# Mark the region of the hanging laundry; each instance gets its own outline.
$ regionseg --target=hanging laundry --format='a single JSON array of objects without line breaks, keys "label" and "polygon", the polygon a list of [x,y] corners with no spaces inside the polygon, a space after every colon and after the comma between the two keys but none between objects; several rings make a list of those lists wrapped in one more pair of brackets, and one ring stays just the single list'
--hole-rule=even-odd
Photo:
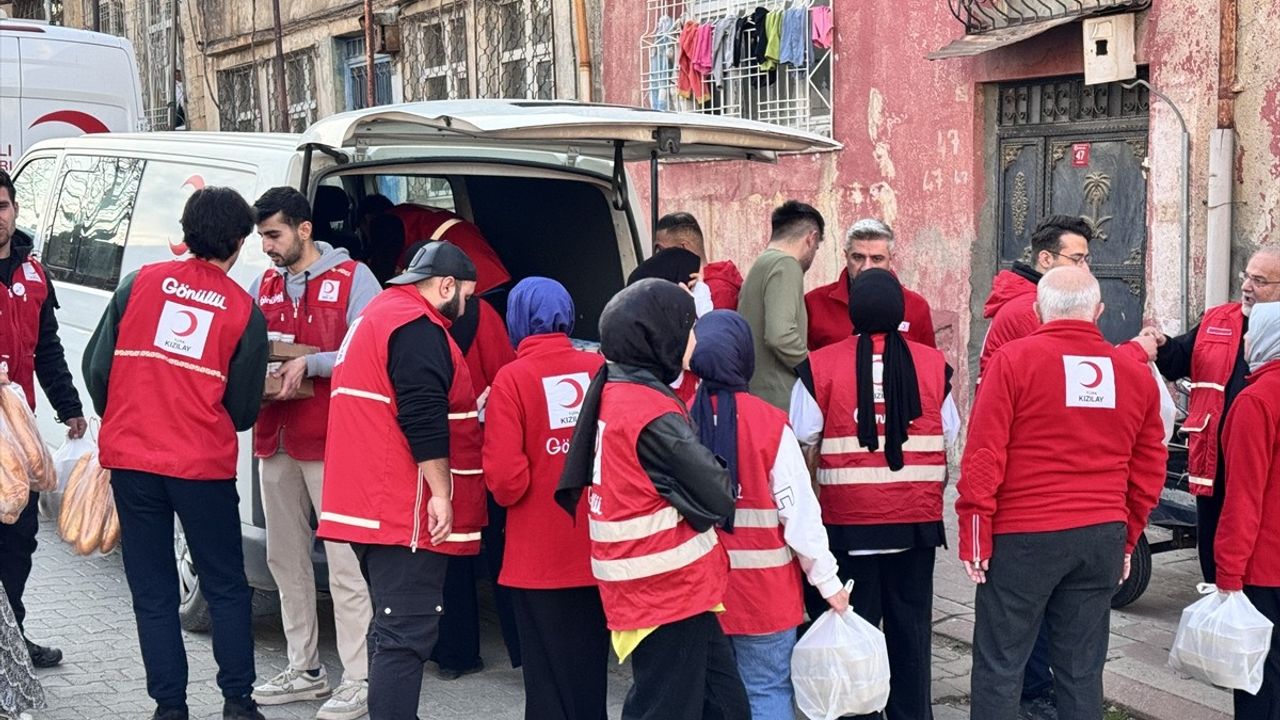
[{"label": "hanging laundry", "polygon": [[756,63],[763,66],[766,61],[766,49],[768,41],[766,23],[769,12],[765,7],[757,7],[751,17],[751,25],[749,29],[753,34],[754,39],[752,52]]},{"label": "hanging laundry", "polygon": [[714,23],[700,24],[697,31],[695,49],[693,57],[693,70],[704,77],[711,72],[713,65]]},{"label": "hanging laundry", "polygon": [[664,111],[672,109],[671,94],[676,82],[675,64],[677,59],[677,43],[676,22],[674,18],[664,15],[659,18],[654,31],[654,43],[649,52],[650,87],[649,104],[652,109]]},{"label": "hanging laundry", "polygon": [[722,85],[724,81],[726,72],[733,66],[735,30],[740,19],[736,17],[727,17],[715,22],[712,63],[711,82],[716,85]]},{"label": "hanging laundry", "polygon": [[832,48],[833,32],[833,12],[830,6],[815,6],[810,9],[810,21],[812,32],[812,42],[817,48],[828,49]]},{"label": "hanging laundry", "polygon": [[801,68],[807,65],[809,45],[809,34],[807,26],[808,10],[802,7],[785,10],[783,14],[781,33],[781,48],[778,62],[788,64],[797,68]]},{"label": "hanging laundry", "polygon": [[765,22],[765,58],[760,65],[763,70],[772,70],[778,65],[781,47],[781,31],[783,11],[774,11],[767,14]]},{"label": "hanging laundry", "polygon": [[738,18],[735,24],[733,56],[733,67],[740,67],[749,61],[753,54],[752,36],[748,31],[752,23],[750,16]]},{"label": "hanging laundry", "polygon": [[699,102],[707,96],[707,91],[704,76],[694,68],[700,25],[691,21],[686,23],[679,37],[678,82],[678,92],[681,97]]}]

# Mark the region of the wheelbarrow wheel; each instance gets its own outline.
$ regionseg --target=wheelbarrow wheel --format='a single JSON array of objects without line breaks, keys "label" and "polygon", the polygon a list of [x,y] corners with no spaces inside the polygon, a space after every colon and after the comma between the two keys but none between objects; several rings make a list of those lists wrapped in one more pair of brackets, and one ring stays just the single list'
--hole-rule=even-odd
[{"label": "wheelbarrow wheel", "polygon": [[1112,609],[1120,609],[1133,603],[1144,593],[1150,582],[1152,570],[1152,556],[1150,547],[1144,533],[1140,536],[1131,558],[1130,576],[1121,586],[1112,598],[1111,605]]}]

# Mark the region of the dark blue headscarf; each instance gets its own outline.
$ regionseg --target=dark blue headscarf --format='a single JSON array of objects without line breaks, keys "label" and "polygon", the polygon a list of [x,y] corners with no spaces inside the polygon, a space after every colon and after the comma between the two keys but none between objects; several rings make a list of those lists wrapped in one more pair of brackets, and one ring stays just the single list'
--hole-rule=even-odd
[{"label": "dark blue headscarf", "polygon": [[511,291],[508,298],[506,319],[509,337],[513,347],[518,347],[522,340],[533,335],[556,333],[570,333],[574,327],[575,309],[572,299],[567,290],[558,282],[549,278],[534,276],[520,281]]},{"label": "dark blue headscarf", "polygon": [[[692,416],[697,426],[701,443],[725,461],[730,474],[735,497],[739,489],[737,422],[735,393],[746,392],[755,367],[754,345],[750,327],[742,316],[730,310],[713,310],[699,319],[695,328],[696,346],[690,362],[690,369],[702,380],[692,405]],[[726,530],[732,530],[731,521],[726,521]]]}]

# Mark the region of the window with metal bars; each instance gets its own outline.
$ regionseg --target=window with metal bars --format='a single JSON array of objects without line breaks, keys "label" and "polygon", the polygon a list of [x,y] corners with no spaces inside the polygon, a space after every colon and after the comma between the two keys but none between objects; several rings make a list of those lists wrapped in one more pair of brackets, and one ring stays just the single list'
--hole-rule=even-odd
[{"label": "window with metal bars", "polygon": [[23,18],[35,20],[43,20],[55,25],[64,25],[64,14],[62,0],[16,0],[13,4],[13,16],[17,18]]},{"label": "window with metal bars", "polygon": [[84,19],[87,26],[92,27],[95,6],[100,7],[100,20],[99,31],[123,37],[127,34],[123,0],[84,0],[83,5]]},{"label": "window with metal bars", "polygon": [[272,119],[270,123],[271,130],[275,132],[301,132],[318,118],[317,108],[315,71],[316,59],[316,48],[312,47],[285,54],[284,59],[287,106],[287,118],[278,117],[274,95],[276,91],[274,58],[265,62],[268,96],[268,111]]},{"label": "window with metal bars", "polygon": [[831,135],[833,68],[832,38],[833,10],[831,0],[647,0],[646,29],[640,40],[642,104],[655,109],[704,113],[746,118]]},{"label": "window with metal bars", "polygon": [[262,130],[262,123],[257,68],[252,64],[217,72],[217,78],[219,101],[219,124],[221,130],[253,132]]},{"label": "window with metal bars", "polygon": [[[341,56],[344,61],[343,77],[345,106],[346,111],[367,108],[367,60],[365,52],[366,45],[363,37],[339,39]],[[374,60],[374,105],[389,104],[393,102],[391,57],[385,54],[376,54]]]},{"label": "window with metal bars", "polygon": [[406,38],[405,88],[406,100],[432,100],[466,98],[471,96],[470,84],[467,21],[469,3],[458,2],[413,19],[408,24],[410,30]]}]

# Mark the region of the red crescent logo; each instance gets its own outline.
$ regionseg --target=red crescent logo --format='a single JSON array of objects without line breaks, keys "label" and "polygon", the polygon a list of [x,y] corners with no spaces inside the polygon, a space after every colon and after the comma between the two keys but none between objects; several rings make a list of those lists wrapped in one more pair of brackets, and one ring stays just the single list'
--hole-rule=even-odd
[{"label": "red crescent logo", "polygon": [[205,181],[201,175],[192,175],[184,181],[181,188],[191,187],[194,190],[199,190],[205,188]]},{"label": "red crescent logo", "polygon": [[[203,177],[197,174],[187,178],[180,187],[180,189],[191,188],[193,191],[205,188],[205,181]],[[169,246],[172,253],[176,256],[181,256],[187,253],[188,249],[185,242],[180,241],[176,243],[170,241]]]},{"label": "red crescent logo", "polygon": [[1100,367],[1095,363],[1088,361],[1082,361],[1078,366],[1086,366],[1094,371],[1095,377],[1091,383],[1083,383],[1083,387],[1090,389],[1097,388],[1101,383],[1103,379],[1103,373]]},{"label": "red crescent logo", "polygon": [[84,112],[72,110],[60,110],[45,115],[37,119],[31,124],[30,128],[49,123],[59,122],[71,125],[87,134],[109,132],[108,127],[101,121],[95,117]]},{"label": "red crescent logo", "polygon": [[568,384],[574,390],[575,396],[573,400],[569,403],[562,403],[562,407],[569,409],[580,406],[584,399],[585,395],[584,391],[580,384],[574,380],[566,378],[559,381],[556,386]]},{"label": "red crescent logo", "polygon": [[187,318],[189,323],[187,328],[183,330],[175,330],[174,334],[179,337],[188,337],[194,333],[198,326],[198,321],[195,315],[191,311],[185,310],[179,310],[178,314]]}]

